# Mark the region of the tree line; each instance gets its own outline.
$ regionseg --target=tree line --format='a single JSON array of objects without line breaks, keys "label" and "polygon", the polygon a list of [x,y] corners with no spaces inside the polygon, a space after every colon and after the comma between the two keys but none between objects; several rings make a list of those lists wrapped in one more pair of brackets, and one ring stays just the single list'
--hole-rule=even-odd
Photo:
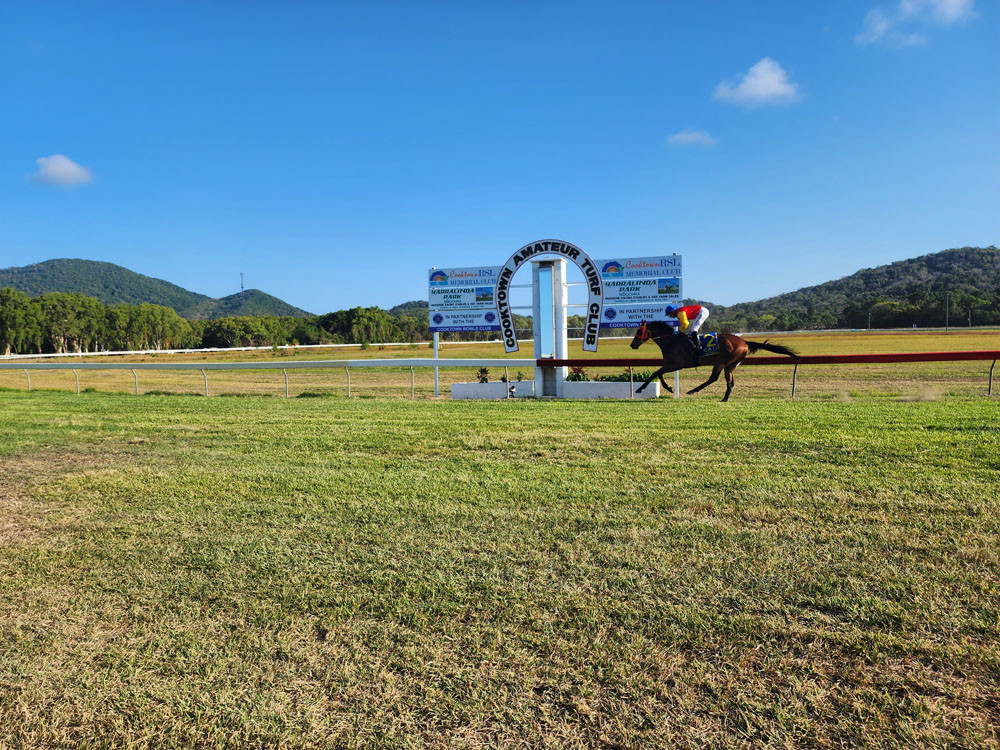
[{"label": "tree line", "polygon": [[[410,306],[404,313],[393,314],[377,307],[358,307],[305,318],[280,316],[237,316],[206,320],[186,320],[169,307],[145,303],[104,305],[97,299],[78,293],[47,293],[32,297],[11,288],[1,288],[0,293],[0,354],[28,354],[222,347],[323,344],[364,344],[428,341],[430,335],[426,312]],[[443,334],[444,340],[484,340],[496,337],[492,332]],[[530,328],[531,319],[515,315],[515,322],[519,328]]]},{"label": "tree line", "polygon": [[807,302],[792,302],[785,300],[770,307],[760,303],[746,303],[729,307],[707,305],[711,314],[710,323],[712,327],[727,331],[777,331],[823,329],[895,328],[961,326],[987,326],[1000,325],[1000,290],[995,294],[979,292],[919,290],[893,298],[867,294],[834,309]]}]

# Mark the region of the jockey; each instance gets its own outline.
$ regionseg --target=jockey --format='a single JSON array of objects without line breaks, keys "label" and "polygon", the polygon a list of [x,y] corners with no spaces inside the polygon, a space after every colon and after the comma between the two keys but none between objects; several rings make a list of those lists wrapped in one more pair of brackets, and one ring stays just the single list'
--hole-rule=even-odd
[{"label": "jockey", "polygon": [[696,353],[700,347],[698,337],[698,331],[710,315],[708,310],[700,305],[694,304],[677,308],[669,304],[664,312],[677,318],[679,325],[679,333],[687,333],[693,349]]}]

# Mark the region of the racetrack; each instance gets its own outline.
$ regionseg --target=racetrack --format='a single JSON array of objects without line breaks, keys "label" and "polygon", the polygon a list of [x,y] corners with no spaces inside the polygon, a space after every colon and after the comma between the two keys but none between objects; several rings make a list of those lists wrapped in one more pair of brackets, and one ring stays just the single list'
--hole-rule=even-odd
[{"label": "racetrack", "polygon": [[340,397],[297,399],[0,391],[0,746],[604,746],[994,746],[999,728],[1000,644],[1000,401],[945,390],[921,400],[875,388],[790,400],[758,393],[748,370],[734,401],[464,403]]},{"label": "racetrack", "polygon": [[[844,399],[865,395],[920,399],[984,395],[990,362],[923,363],[802,366],[798,370],[796,397],[802,399]],[[748,334],[747,338],[785,344],[802,354],[825,354],[981,350],[1000,350],[1000,330],[958,330],[951,332],[841,332],[774,335]],[[309,359],[422,358],[432,356],[426,347],[411,347],[218,353],[143,356],[67,358],[60,361],[102,362],[174,362],[261,361],[273,363]],[[273,371],[210,372],[209,394],[284,396],[284,379],[280,372]],[[792,369],[786,365],[737,369],[733,398],[786,398],[790,393]],[[409,397],[411,384],[409,368],[354,370],[351,374],[351,390],[354,395]],[[292,397],[303,392],[347,395],[347,375],[341,367],[328,370],[289,372],[289,386]],[[204,387],[201,372],[142,372],[138,375],[140,392],[202,393]],[[570,357],[583,359],[653,357],[659,353],[651,344],[632,351],[627,340],[603,340],[598,353],[582,353],[579,342],[570,342]],[[504,376],[502,344],[444,344],[441,357],[497,359],[497,366],[490,368],[491,381]],[[134,379],[129,371],[80,371],[81,388],[126,393],[134,392]],[[31,377],[32,389],[75,389],[73,374],[64,371],[34,371]],[[450,383],[476,380],[476,368],[441,369],[442,395],[448,396]],[[434,395],[432,370],[416,368],[414,375],[415,396],[428,399]],[[0,370],[0,387],[26,390],[26,377],[20,370]],[[708,378],[711,368],[704,367],[681,372],[681,386],[686,390]],[[715,385],[691,398],[711,400],[721,398],[725,385]],[[622,368],[586,368],[589,377],[623,373]],[[520,373],[527,380],[534,376],[529,368],[513,368],[507,373],[512,380]],[[532,357],[530,342],[515,356]]]}]

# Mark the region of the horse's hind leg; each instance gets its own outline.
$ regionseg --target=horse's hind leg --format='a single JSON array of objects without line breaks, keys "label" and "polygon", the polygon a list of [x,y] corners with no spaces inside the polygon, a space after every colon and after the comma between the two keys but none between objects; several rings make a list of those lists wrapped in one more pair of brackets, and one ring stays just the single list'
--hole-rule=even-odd
[{"label": "horse's hind leg", "polygon": [[722,365],[717,364],[713,368],[711,375],[704,383],[686,392],[690,395],[697,392],[717,381],[722,370]]},{"label": "horse's hind leg", "polygon": [[735,380],[734,377],[734,371],[742,361],[742,357],[739,361],[730,365],[725,368],[725,377],[727,388],[724,396],[722,400],[724,402],[728,400],[733,389]]},{"label": "horse's hind leg", "polygon": [[659,376],[659,379],[666,392],[673,393],[672,386],[668,385],[663,376],[665,374],[661,373]]}]

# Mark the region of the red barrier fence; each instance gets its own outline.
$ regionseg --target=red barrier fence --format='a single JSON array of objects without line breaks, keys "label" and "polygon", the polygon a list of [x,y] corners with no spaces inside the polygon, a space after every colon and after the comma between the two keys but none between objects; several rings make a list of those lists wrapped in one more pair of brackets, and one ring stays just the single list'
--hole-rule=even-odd
[{"label": "red barrier fence", "polygon": [[[743,365],[794,365],[791,392],[791,396],[795,397],[797,369],[799,365],[810,364],[859,364],[925,362],[992,361],[989,374],[987,395],[992,396],[994,370],[997,360],[1000,360],[1000,350],[982,350],[974,351],[859,354],[801,355],[797,357],[781,356],[749,356],[743,361]],[[649,358],[635,359],[537,359],[537,367],[569,367],[573,366],[606,367],[628,367],[630,374],[635,367],[660,367],[663,359]]]},{"label": "red barrier fence", "polygon": [[[758,365],[833,364],[855,364],[987,360],[1000,360],[1000,350],[982,350],[980,351],[856,354],[814,355],[801,355],[795,358],[786,356],[748,356],[743,362],[743,366]],[[639,358],[635,359],[537,359],[537,367],[583,366],[598,367],[659,366],[663,360],[659,358]]]}]

